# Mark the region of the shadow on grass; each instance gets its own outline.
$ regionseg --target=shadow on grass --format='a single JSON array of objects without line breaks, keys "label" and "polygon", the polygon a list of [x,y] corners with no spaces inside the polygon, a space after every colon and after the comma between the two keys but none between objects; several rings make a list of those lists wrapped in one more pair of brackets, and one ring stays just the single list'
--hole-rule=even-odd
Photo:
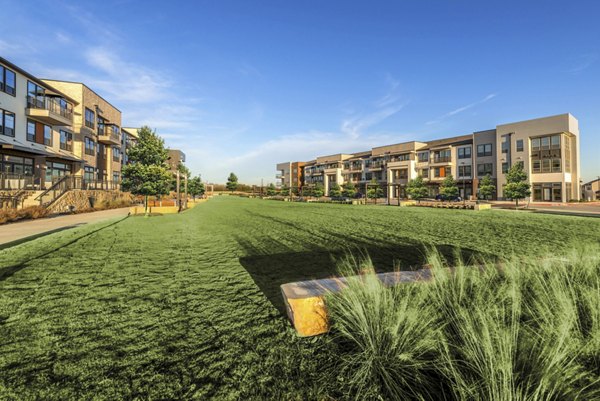
[{"label": "shadow on grass", "polygon": [[[267,254],[253,247],[249,243],[238,239],[248,256],[240,257],[239,262],[250,275],[255,283],[274,306],[282,315],[286,314],[285,307],[280,288],[282,284],[298,281],[327,278],[339,275],[337,266],[339,260],[351,254],[357,256],[366,255],[370,257],[377,272],[387,272],[395,270],[412,270],[421,268],[426,262],[428,247],[423,244],[408,240],[406,244],[379,246],[368,244],[357,244],[353,250],[347,249],[340,249],[328,251],[322,249],[300,252],[290,252]],[[443,256],[449,265],[453,264],[458,256],[465,261],[477,259],[483,256],[490,256],[468,249],[461,249],[448,245],[431,245]],[[273,249],[277,249],[277,244],[273,244]]]},{"label": "shadow on grass", "polygon": [[[32,261],[46,257],[66,247],[76,243],[81,240],[99,232],[107,228],[114,226],[128,218],[128,216],[98,228],[57,247],[39,255],[33,256],[17,264],[8,266],[0,267],[0,281],[3,281],[9,278],[16,273],[26,267]],[[51,233],[47,232],[39,236],[44,236]],[[69,228],[69,227],[57,230],[54,230],[54,232]],[[28,240],[32,239],[30,236]]]},{"label": "shadow on grass", "polygon": [[0,244],[0,250],[8,248],[27,242],[55,233],[73,228],[74,228],[87,224],[85,223],[79,223],[47,231],[37,234],[18,239],[13,241],[2,244]]}]

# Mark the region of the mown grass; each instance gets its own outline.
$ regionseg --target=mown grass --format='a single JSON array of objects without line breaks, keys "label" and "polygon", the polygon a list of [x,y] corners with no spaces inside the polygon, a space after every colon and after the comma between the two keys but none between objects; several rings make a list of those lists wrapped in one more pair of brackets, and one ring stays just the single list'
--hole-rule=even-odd
[{"label": "mown grass", "polygon": [[283,315],[279,284],[291,281],[335,275],[339,259],[349,252],[367,252],[377,269],[407,268],[425,263],[427,247],[433,247],[452,260],[456,247],[462,247],[462,258],[511,255],[554,255],[574,246],[600,242],[600,221],[592,219],[499,211],[483,212],[362,206],[300,204],[222,197],[181,214],[147,218],[139,217],[87,226],[58,233],[0,251],[0,399],[86,400],[143,399],[345,399],[347,386],[329,373],[339,367],[339,343],[330,336],[308,339],[298,338]]}]

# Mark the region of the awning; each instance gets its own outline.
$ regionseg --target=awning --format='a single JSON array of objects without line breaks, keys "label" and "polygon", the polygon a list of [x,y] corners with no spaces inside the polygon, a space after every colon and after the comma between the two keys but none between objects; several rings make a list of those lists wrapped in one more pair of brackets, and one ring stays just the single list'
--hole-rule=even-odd
[{"label": "awning", "polygon": [[8,149],[30,153],[37,155],[48,156],[52,154],[41,149],[35,147],[34,144],[25,144],[16,140],[16,139],[8,137],[4,137],[0,136],[0,149]]},{"label": "awning", "polygon": [[53,157],[71,161],[78,162],[83,162],[83,160],[78,158],[75,156],[65,151],[61,150],[59,150],[58,154],[56,151],[52,151],[53,154],[48,157]]}]

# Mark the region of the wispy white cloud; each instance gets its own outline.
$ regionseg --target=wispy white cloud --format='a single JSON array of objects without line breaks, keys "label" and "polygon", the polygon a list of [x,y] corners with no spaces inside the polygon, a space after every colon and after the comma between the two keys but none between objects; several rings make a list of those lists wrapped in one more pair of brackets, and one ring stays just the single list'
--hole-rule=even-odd
[{"label": "wispy white cloud", "polygon": [[447,113],[433,120],[426,122],[427,125],[430,125],[438,123],[447,118],[458,114],[477,106],[487,102],[492,99],[498,95],[495,93],[491,93],[480,100],[458,108]]},{"label": "wispy white cloud", "polygon": [[577,74],[587,69],[597,62],[600,57],[597,53],[591,53],[589,54],[584,54],[577,57],[572,61],[572,67],[567,71],[572,74]]}]

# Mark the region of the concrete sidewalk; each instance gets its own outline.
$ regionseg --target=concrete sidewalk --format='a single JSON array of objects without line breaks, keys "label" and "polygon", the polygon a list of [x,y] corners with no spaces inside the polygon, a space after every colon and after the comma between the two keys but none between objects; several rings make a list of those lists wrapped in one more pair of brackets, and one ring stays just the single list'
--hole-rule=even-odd
[{"label": "concrete sidewalk", "polygon": [[30,237],[35,237],[61,230],[75,227],[90,223],[94,223],[115,218],[123,217],[127,216],[129,212],[129,207],[109,210],[71,215],[67,215],[12,223],[0,225],[0,249],[14,242],[16,244]]}]

